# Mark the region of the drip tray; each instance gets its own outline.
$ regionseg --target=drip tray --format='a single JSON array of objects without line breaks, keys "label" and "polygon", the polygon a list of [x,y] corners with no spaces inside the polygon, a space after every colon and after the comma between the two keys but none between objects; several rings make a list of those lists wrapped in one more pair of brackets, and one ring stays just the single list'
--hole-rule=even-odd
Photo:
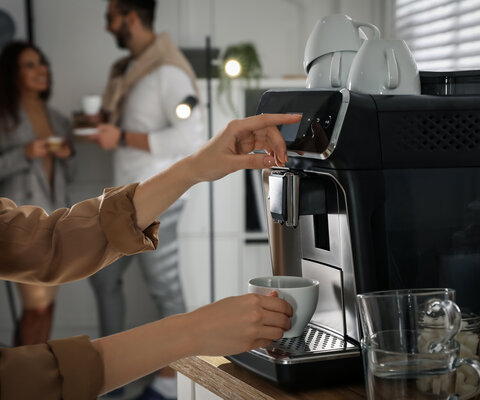
[{"label": "drip tray", "polygon": [[360,347],[353,341],[323,327],[309,323],[302,336],[275,341],[266,348],[260,348],[248,352],[226,357],[231,361],[244,367],[288,389],[328,386],[334,384],[359,381],[363,378],[363,374]]},{"label": "drip tray", "polygon": [[310,362],[318,358],[325,359],[332,358],[358,356],[360,351],[359,347],[352,342],[345,340],[342,336],[323,328],[312,325],[309,325],[304,331],[303,335],[297,337],[275,341],[269,347],[253,350],[252,352],[273,362],[285,364],[301,362]]}]

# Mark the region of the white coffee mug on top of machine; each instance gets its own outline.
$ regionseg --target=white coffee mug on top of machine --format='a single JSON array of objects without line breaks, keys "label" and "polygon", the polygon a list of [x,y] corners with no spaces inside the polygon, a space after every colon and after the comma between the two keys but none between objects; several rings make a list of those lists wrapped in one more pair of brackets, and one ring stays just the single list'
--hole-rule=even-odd
[{"label": "white coffee mug on top of machine", "polygon": [[364,42],[359,50],[352,63],[347,81],[347,88],[352,91],[369,94],[393,94],[397,95],[408,94],[420,94],[421,90],[419,72],[415,61],[413,55],[406,44],[404,40],[393,40],[375,39]]},{"label": "white coffee mug on top of machine", "polygon": [[338,51],[326,54],[317,58],[312,64],[309,70],[306,83],[306,88],[340,88],[345,87],[351,65],[356,54],[354,51]]},{"label": "white coffee mug on top of machine", "polygon": [[317,22],[308,39],[305,50],[304,59],[304,69],[308,74],[306,88],[340,88],[345,86],[351,64],[358,50],[367,38],[360,28],[366,27],[372,30],[374,39],[380,39],[380,31],[376,26],[368,23],[359,22],[352,20],[349,16],[340,14],[335,14],[323,18]]}]

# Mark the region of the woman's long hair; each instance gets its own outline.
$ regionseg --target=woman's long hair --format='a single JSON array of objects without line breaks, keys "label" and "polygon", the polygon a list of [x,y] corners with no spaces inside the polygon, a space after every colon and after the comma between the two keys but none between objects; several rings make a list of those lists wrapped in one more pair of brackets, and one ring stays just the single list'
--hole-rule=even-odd
[{"label": "woman's long hair", "polygon": [[19,59],[22,52],[28,49],[33,50],[39,54],[41,61],[48,67],[48,88],[44,91],[40,93],[40,98],[45,101],[49,98],[52,84],[50,68],[48,60],[39,48],[30,43],[22,41],[11,41],[5,44],[0,54],[0,131],[8,131],[14,128],[18,125],[19,121],[20,96],[19,73],[20,68],[19,63]]}]

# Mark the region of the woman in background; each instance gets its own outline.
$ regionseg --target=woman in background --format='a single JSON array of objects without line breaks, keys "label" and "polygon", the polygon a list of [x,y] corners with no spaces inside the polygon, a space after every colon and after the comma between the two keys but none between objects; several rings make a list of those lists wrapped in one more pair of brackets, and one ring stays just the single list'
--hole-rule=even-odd
[{"label": "woman in background", "polygon": [[[51,74],[47,60],[41,51],[31,44],[20,41],[11,41],[4,46],[0,55],[0,196],[10,198],[18,205],[38,205],[49,213],[58,208],[68,206],[67,186],[73,152],[69,138],[71,131],[69,120],[47,105],[51,89]],[[15,346],[45,343],[49,338],[53,320],[54,303],[57,290],[57,286],[42,286],[23,284],[18,284],[23,309],[15,334]]]}]

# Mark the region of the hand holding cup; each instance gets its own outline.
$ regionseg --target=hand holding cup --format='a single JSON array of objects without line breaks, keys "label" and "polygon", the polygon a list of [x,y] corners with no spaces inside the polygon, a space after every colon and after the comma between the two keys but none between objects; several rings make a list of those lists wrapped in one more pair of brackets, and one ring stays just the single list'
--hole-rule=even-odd
[{"label": "hand holding cup", "polygon": [[53,136],[46,138],[46,145],[49,153],[55,157],[60,159],[64,159],[70,157],[72,153],[72,151],[65,138]]},{"label": "hand holding cup", "polygon": [[288,338],[300,336],[304,331],[315,311],[317,304],[319,292],[319,282],[310,278],[294,276],[272,276],[268,277],[262,277],[254,278],[249,281],[248,292],[253,293],[268,295],[274,290],[278,293],[278,297],[283,299],[289,303],[293,308],[293,312],[291,328],[284,333],[283,338]]}]

